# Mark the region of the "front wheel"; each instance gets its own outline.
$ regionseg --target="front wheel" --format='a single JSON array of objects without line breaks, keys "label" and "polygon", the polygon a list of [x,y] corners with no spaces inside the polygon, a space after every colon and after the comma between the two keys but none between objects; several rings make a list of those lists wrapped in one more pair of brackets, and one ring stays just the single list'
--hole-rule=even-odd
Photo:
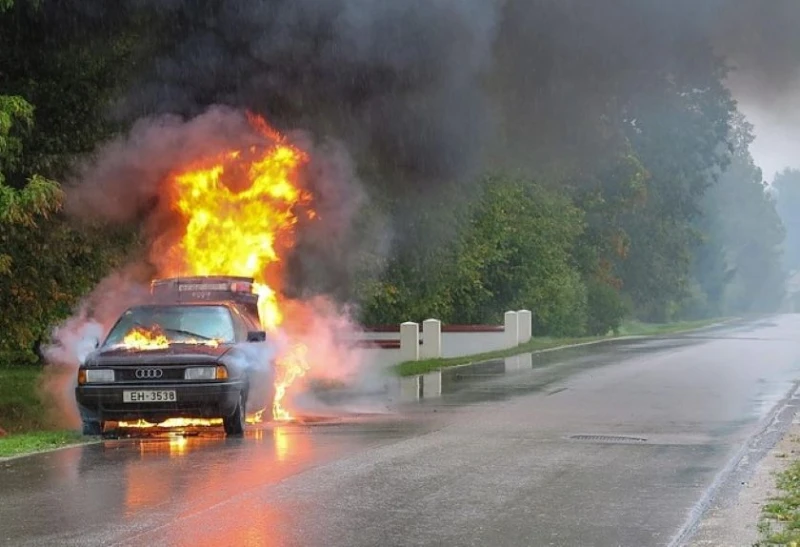
[{"label": "front wheel", "polygon": [[84,420],[82,423],[82,434],[85,436],[100,436],[103,434],[104,426],[103,422],[96,421],[92,420]]},{"label": "front wheel", "polygon": [[246,400],[243,393],[239,396],[239,401],[234,412],[231,416],[223,418],[223,425],[226,435],[231,436],[242,436],[244,432],[246,420]]}]

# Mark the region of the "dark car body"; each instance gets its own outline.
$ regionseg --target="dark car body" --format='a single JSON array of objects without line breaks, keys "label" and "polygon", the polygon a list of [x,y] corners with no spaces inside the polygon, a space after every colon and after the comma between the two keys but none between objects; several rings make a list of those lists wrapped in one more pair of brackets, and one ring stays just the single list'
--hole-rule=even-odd
[{"label": "dark car body", "polygon": [[[124,312],[103,343],[81,365],[75,393],[87,435],[102,432],[104,422],[144,420],[151,423],[159,423],[170,418],[222,418],[228,434],[241,434],[247,408],[258,410],[271,406],[273,394],[269,350],[266,344],[256,344],[265,340],[265,334],[260,329],[254,295],[240,294],[204,290],[178,296],[168,291],[158,294],[160,302],[133,307]],[[203,319],[203,314],[210,314],[231,324],[224,339],[207,344],[207,338],[192,339],[184,334],[176,335],[167,346],[153,349],[141,349],[119,344],[119,334],[134,324],[136,318],[197,316]],[[241,278],[182,278],[173,282],[220,287],[220,283],[241,283]],[[193,372],[210,373],[213,367],[214,377],[188,378]]]}]

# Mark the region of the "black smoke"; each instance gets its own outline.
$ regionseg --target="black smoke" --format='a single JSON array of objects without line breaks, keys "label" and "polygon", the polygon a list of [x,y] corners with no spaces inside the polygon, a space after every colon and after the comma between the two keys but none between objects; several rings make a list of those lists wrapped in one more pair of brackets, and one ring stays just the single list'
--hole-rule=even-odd
[{"label": "black smoke", "polygon": [[488,106],[477,79],[489,64],[495,27],[495,2],[484,0],[405,0],[400,2],[368,0],[226,0],[222,2],[139,1],[139,4],[162,11],[165,38],[154,61],[118,108],[117,113],[127,119],[162,113],[195,115],[214,103],[244,108],[260,113],[282,130],[304,129],[321,138],[333,137],[344,142],[361,163],[382,165],[381,175],[411,186],[449,178],[466,178],[474,172],[485,140]]},{"label": "black smoke", "polygon": [[[677,81],[686,88],[706,86],[717,65],[736,67],[738,93],[754,95],[767,102],[785,100],[799,71],[800,2],[793,0],[603,0],[197,0],[129,0],[114,6],[97,1],[67,2],[57,9],[70,14],[70,20],[136,17],[152,22],[140,48],[148,53],[137,66],[131,83],[111,108],[111,115],[125,122],[161,115],[195,117],[218,105],[258,112],[283,132],[302,130],[322,158],[312,167],[325,219],[335,217],[336,229],[303,229],[292,278],[327,290],[348,284],[355,258],[342,250],[360,246],[365,234],[375,236],[368,247],[382,256],[390,235],[394,246],[426,244],[417,210],[425,202],[437,203],[438,210],[427,211],[426,227],[441,214],[440,230],[446,233],[447,204],[463,201],[480,171],[496,166],[557,172],[566,162],[588,172],[618,144],[620,115],[631,103],[644,110],[656,102],[665,81]],[[353,230],[341,226],[357,224],[376,210],[389,211],[390,219]],[[331,177],[319,166],[335,169]]]}]

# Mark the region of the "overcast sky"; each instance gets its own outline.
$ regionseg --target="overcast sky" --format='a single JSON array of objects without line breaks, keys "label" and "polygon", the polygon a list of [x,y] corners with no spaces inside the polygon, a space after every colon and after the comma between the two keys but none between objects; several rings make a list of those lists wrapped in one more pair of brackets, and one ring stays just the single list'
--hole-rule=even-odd
[{"label": "overcast sky", "polygon": [[787,167],[800,168],[800,79],[791,97],[793,101],[787,98],[759,101],[744,97],[739,99],[741,109],[755,127],[756,139],[750,149],[757,163],[762,169],[765,180],[772,183],[775,173]]},{"label": "overcast sky", "polygon": [[754,126],[756,139],[751,147],[751,151],[758,166],[762,168],[764,179],[771,183],[776,173],[787,167],[800,168],[800,68],[795,68],[784,75],[780,85],[773,85],[774,78],[765,77],[758,69],[758,65],[748,70],[731,73],[727,83],[739,105],[740,109]]}]

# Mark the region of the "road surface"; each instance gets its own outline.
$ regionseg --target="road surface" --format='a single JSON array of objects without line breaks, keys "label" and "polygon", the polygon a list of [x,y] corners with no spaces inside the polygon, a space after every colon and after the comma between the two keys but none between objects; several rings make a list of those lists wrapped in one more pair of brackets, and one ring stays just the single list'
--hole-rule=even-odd
[{"label": "road surface", "polygon": [[403,405],[392,413],[316,423],[258,427],[236,441],[209,432],[200,436],[119,440],[0,462],[0,544],[9,545],[327,546],[421,545],[644,546],[680,545],[713,495],[735,492],[733,486],[775,437],[794,411],[795,380],[800,378],[800,316],[781,316],[672,338],[589,347],[534,357],[532,369],[504,372],[503,362],[450,373],[444,383],[445,394],[440,400]]}]

